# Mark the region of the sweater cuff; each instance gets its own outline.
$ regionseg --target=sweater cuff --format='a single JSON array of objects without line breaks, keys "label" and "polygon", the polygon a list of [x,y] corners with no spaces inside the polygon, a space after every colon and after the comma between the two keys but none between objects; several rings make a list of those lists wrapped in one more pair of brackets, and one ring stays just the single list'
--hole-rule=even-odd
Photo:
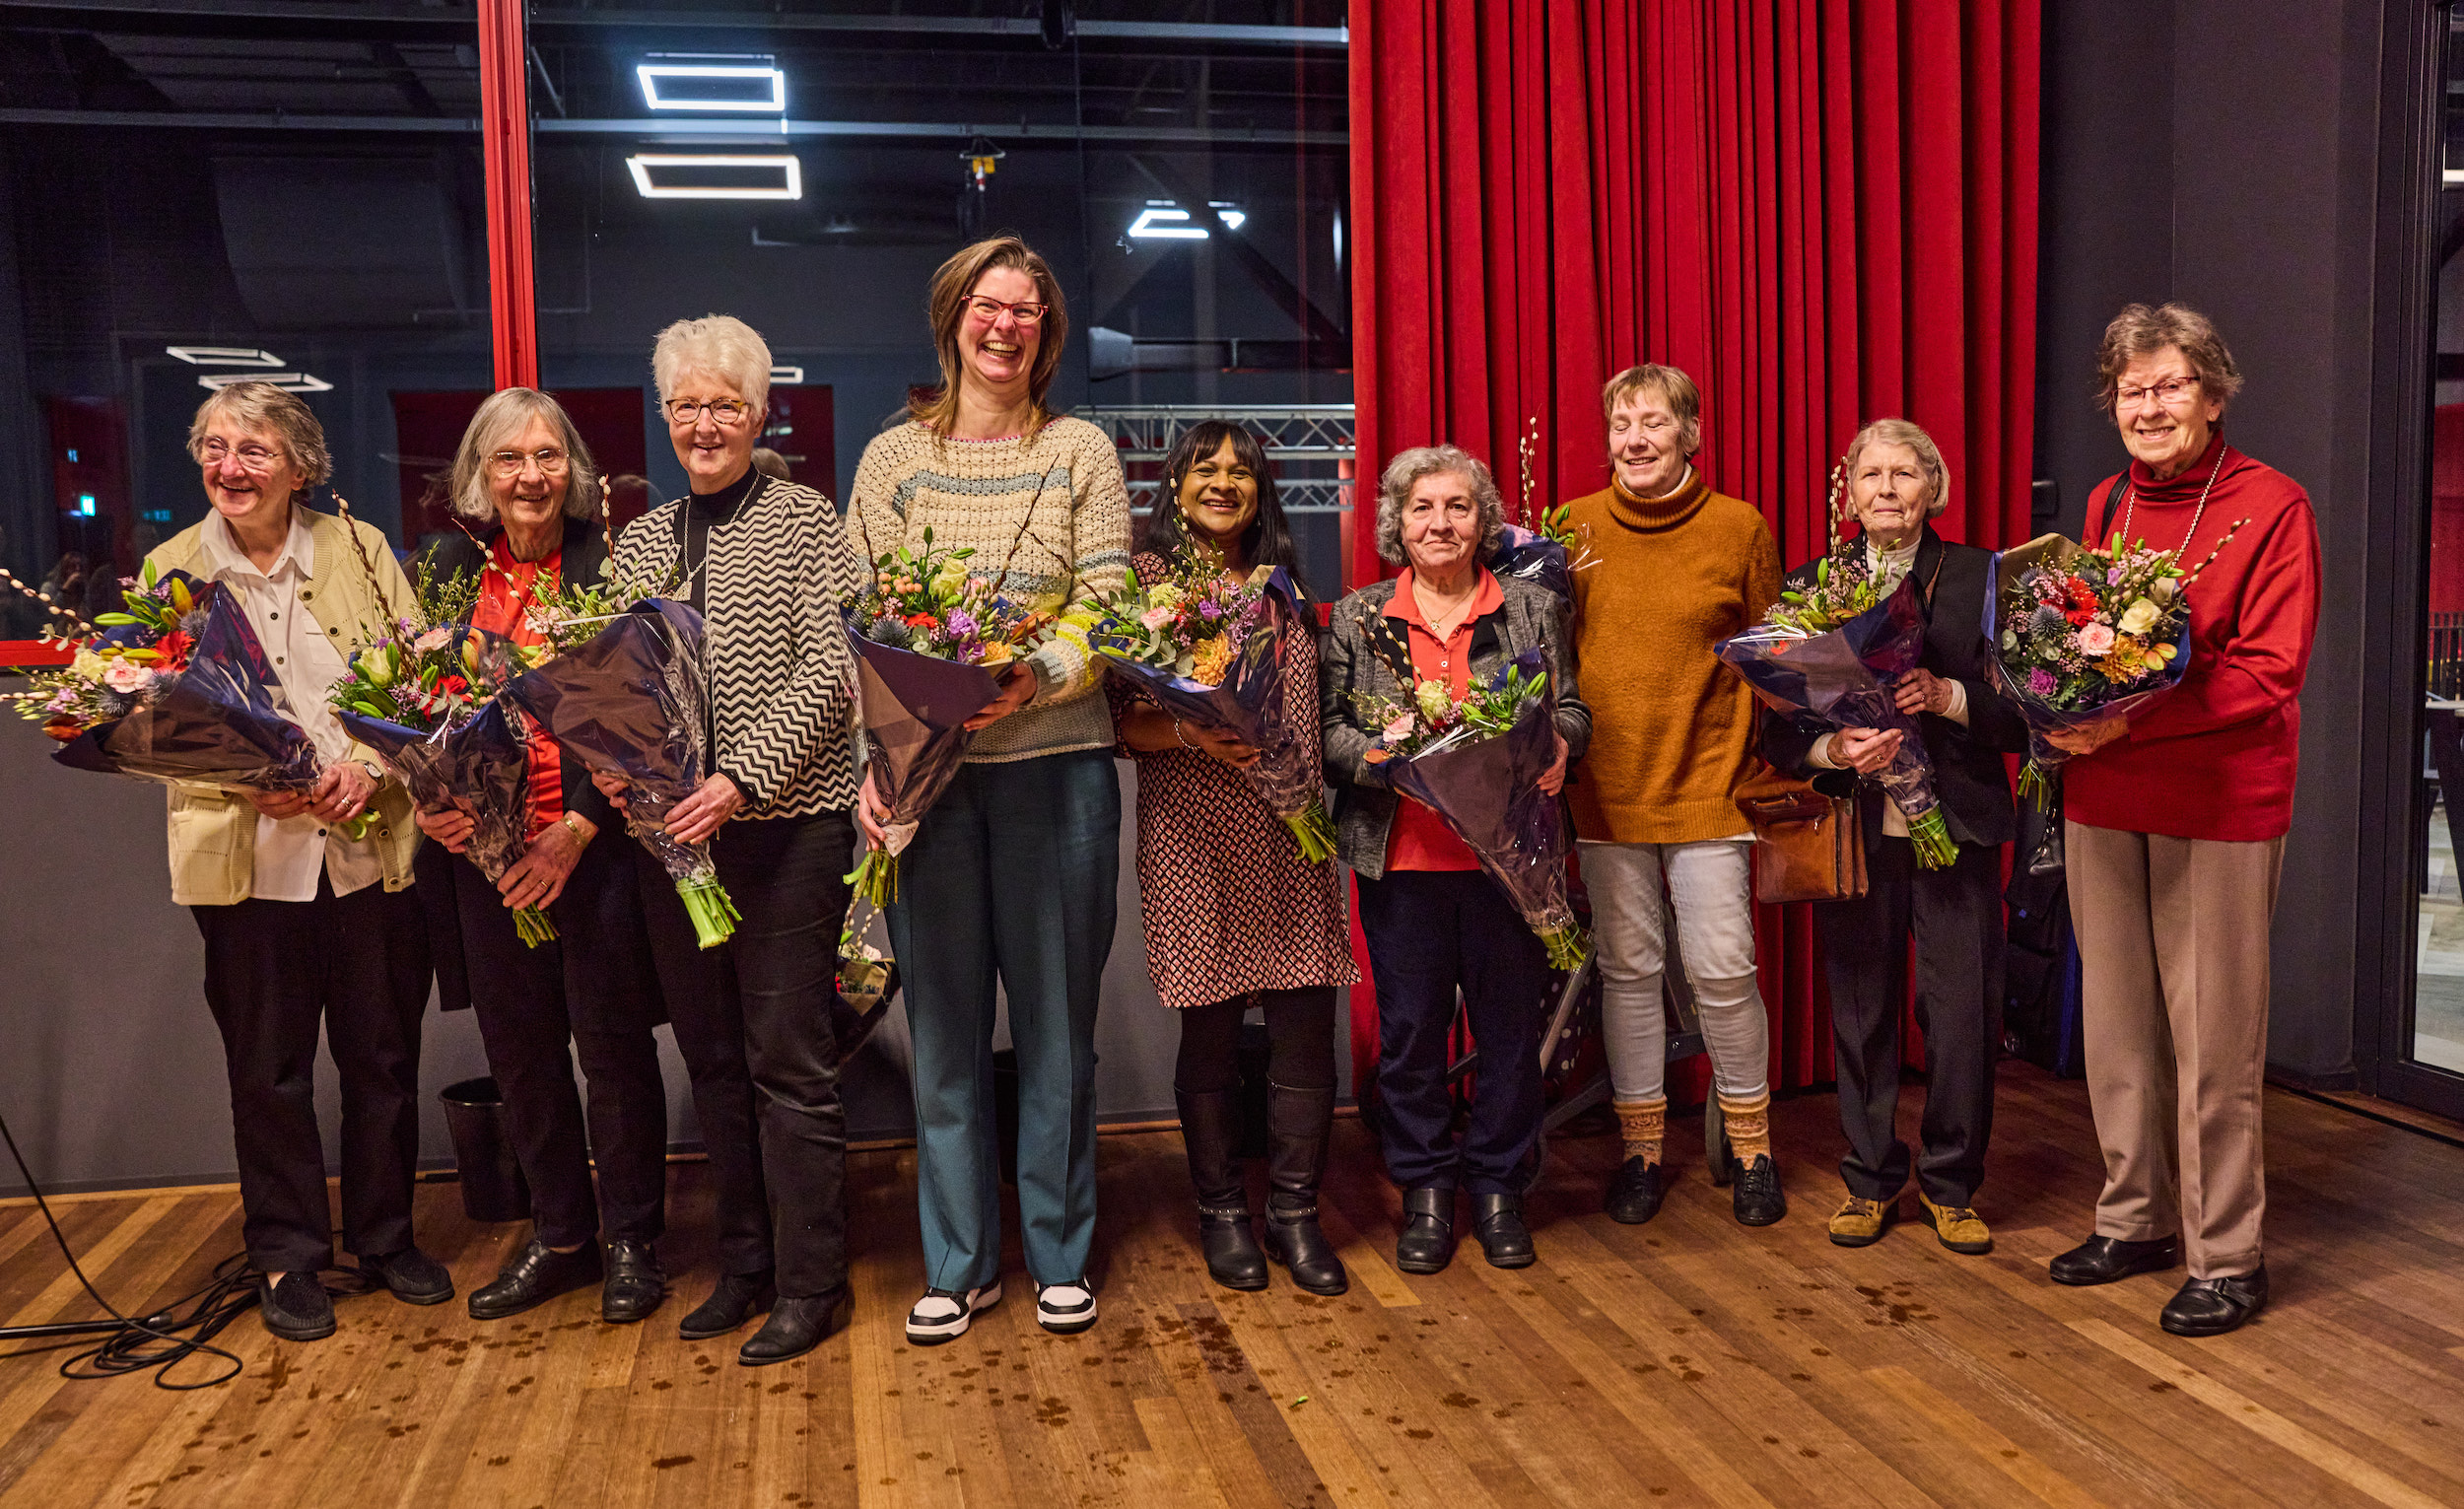
[{"label": "sweater cuff", "polygon": [[1950,704],[1942,716],[1965,728],[1969,722],[1969,700],[1965,682],[1951,678],[1947,683],[1951,687]]},{"label": "sweater cuff", "polygon": [[1836,734],[1827,732],[1817,737],[1809,750],[1808,764],[1822,769],[1837,769],[1841,768],[1832,757],[1832,747]]}]

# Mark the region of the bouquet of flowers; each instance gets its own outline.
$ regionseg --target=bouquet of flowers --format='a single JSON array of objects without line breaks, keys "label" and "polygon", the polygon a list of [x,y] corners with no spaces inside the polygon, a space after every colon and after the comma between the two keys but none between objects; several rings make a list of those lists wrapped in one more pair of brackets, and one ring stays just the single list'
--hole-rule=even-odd
[{"label": "bouquet of flowers", "polygon": [[2016,706],[2030,728],[2029,757],[2020,775],[2020,790],[2042,807],[2049,801],[2053,772],[2070,757],[2044,735],[2126,713],[2178,684],[2190,660],[2188,585],[2175,552],[2148,549],[2143,542],[2126,547],[2118,533],[2102,548],[2082,545],[2052,533],[1998,554],[1995,588],[1987,597],[1985,632],[1996,652],[1991,667],[1999,690]]},{"label": "bouquet of flowers", "polygon": [[563,747],[594,771],[620,776],[627,782],[627,830],[666,868],[692,920],[701,948],[715,947],[731,936],[740,915],[718,877],[708,841],[687,844],[665,831],[667,814],[701,786],[711,770],[703,617],[690,606],[612,582],[603,585],[562,584],[532,611],[531,621],[557,649],[552,657],[513,680],[505,699],[548,731]]},{"label": "bouquet of flowers", "polygon": [[1175,718],[1238,737],[1261,753],[1242,773],[1261,798],[1286,824],[1309,863],[1322,862],[1335,853],[1335,831],[1324,809],[1322,768],[1312,741],[1302,738],[1300,719],[1316,720],[1316,707],[1289,708],[1285,685],[1287,632],[1305,621],[1297,590],[1283,568],[1260,566],[1245,579],[1235,579],[1202,560],[1192,560],[1153,583],[1140,583],[1132,571],[1122,592],[1096,606],[1084,628],[1088,644],[1114,670]]},{"label": "bouquet of flowers", "polygon": [[902,547],[876,559],[872,583],[849,612],[846,631],[858,662],[858,706],[876,796],[887,811],[887,844],[869,851],[849,877],[858,897],[881,907],[896,898],[898,857],[912,840],[923,817],[956,776],[973,736],[962,724],[1000,695],[997,676],[1019,658],[1051,614],[1040,606],[1011,597],[999,585],[1008,569],[991,578],[971,573],[972,548],[934,547],[932,530],[924,528],[920,552]]},{"label": "bouquet of flowers", "polygon": [[1763,623],[1715,647],[1721,658],[1739,671],[1760,699],[1777,710],[1836,729],[1859,727],[1902,731],[1903,737],[1888,766],[1874,777],[1904,816],[1919,862],[1930,869],[1949,866],[1956,854],[1934,789],[1931,764],[1915,720],[1895,706],[1890,686],[1919,663],[1927,624],[1914,581],[1905,578],[1886,593],[1868,572],[1862,541],[1844,540],[1817,564],[1814,582],[1806,588],[1785,590]]},{"label": "bouquet of flowers", "polygon": [[[124,579],[124,611],[101,615],[95,635],[59,641],[77,648],[67,668],[34,675],[34,690],[14,695],[23,716],[41,722],[45,733],[62,744],[53,758],[74,768],[242,791],[308,790],[322,771],[310,736],[281,713],[282,683],[241,610],[219,585],[175,570],[159,576],[150,562],[136,579]],[[365,813],[343,827],[356,839],[374,819]]]},{"label": "bouquet of flowers", "polygon": [[[468,809],[476,825],[465,851],[489,881],[496,882],[523,852],[529,813],[528,728],[497,697],[529,663],[529,654],[509,639],[474,627],[465,621],[479,584],[464,575],[439,583],[423,564],[417,584],[418,609],[353,655],[348,670],[327,695],[353,736],[374,749],[421,806],[433,811],[458,805]],[[546,913],[523,908],[515,912],[516,932],[532,947],[557,935]]]},{"label": "bouquet of flowers", "polygon": [[1407,666],[1389,665],[1401,684],[1411,689],[1408,703],[1379,694],[1360,695],[1356,703],[1365,719],[1382,731],[1367,760],[1385,768],[1394,789],[1435,810],[1462,839],[1544,944],[1551,968],[1571,973],[1589,958],[1592,941],[1573,914],[1566,871],[1574,839],[1561,802],[1538,784],[1556,758],[1555,702],[1550,677],[1539,650],[1527,650],[1510,661],[1487,686],[1472,686],[1458,700],[1443,680],[1414,680]]}]

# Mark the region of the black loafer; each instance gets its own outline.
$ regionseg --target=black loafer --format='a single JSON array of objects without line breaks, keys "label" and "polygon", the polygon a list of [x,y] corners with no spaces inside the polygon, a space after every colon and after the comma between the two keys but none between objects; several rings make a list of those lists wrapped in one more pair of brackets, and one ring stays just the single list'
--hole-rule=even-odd
[{"label": "black loafer", "polygon": [[2188,1279],[2160,1313],[2160,1325],[2165,1332],[2183,1337],[2213,1337],[2233,1331],[2263,1311],[2269,1296],[2269,1279],[2263,1263],[2249,1274]]},{"label": "black loafer", "polygon": [[524,1312],[560,1295],[592,1284],[600,1278],[601,1267],[596,1243],[586,1243],[572,1253],[559,1253],[534,1237],[494,1281],[473,1292],[467,1308],[472,1320],[497,1320]]},{"label": "black loafer", "polygon": [[2094,1234],[2080,1246],[2049,1261],[2048,1271],[2052,1281],[2073,1286],[2089,1286],[2112,1282],[2137,1273],[2171,1269],[2179,1260],[2177,1239],[2170,1237],[2148,1241],[2131,1241]]},{"label": "black loafer", "polygon": [[773,1295],[773,1270],[766,1269],[750,1274],[723,1273],[710,1296],[680,1322],[678,1336],[688,1340],[710,1339],[732,1333],[758,1312]]},{"label": "black loafer", "polygon": [[613,1240],[605,1243],[605,1274],[602,1286],[602,1319],[609,1324],[633,1324],[646,1319],[659,1307],[667,1293],[665,1277],[652,1243],[630,1240]]},{"label": "black loafer", "polygon": [[456,1292],[449,1271],[441,1264],[414,1246],[393,1254],[361,1260],[362,1272],[406,1304],[426,1306],[449,1301]]},{"label": "black loafer", "polygon": [[764,1325],[739,1350],[739,1365],[754,1367],[776,1364],[808,1353],[837,1329],[839,1320],[847,1308],[849,1289],[843,1285],[821,1295],[805,1297],[778,1296]]},{"label": "black loafer", "polygon": [[1774,1160],[1769,1154],[1758,1154],[1748,1163],[1742,1163],[1731,1155],[1733,1217],[1742,1225],[1759,1227],[1774,1224],[1785,1216],[1787,1206],[1784,1193]]},{"label": "black loafer", "polygon": [[1491,1267],[1502,1269],[1518,1269],[1530,1266],[1537,1259],[1533,1237],[1521,1214],[1519,1195],[1482,1193],[1472,1195],[1475,1234]]},{"label": "black loafer", "polygon": [[1605,1201],[1605,1209],[1611,1219],[1622,1224],[1642,1224],[1652,1219],[1662,1204],[1665,1193],[1661,1164],[1648,1162],[1639,1156],[1627,1157],[1609,1185]]},{"label": "black loafer", "polygon": [[258,1289],[259,1316],[266,1330],[277,1337],[292,1341],[311,1341],[332,1336],[337,1328],[330,1296],[314,1273],[286,1273],[277,1281],[260,1278]]},{"label": "black loafer", "polygon": [[1397,1267],[1403,1272],[1432,1275],[1446,1269],[1453,1255],[1452,1215],[1456,1191],[1450,1187],[1425,1187],[1407,1192],[1403,1202],[1407,1219],[1397,1241]]}]

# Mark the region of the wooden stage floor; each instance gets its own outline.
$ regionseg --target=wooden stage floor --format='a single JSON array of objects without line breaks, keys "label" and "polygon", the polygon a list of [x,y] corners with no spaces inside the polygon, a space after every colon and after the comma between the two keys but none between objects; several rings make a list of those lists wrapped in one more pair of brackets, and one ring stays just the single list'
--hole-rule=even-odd
[{"label": "wooden stage floor", "polygon": [[[2278,1091],[2268,1093],[2273,1310],[2237,1336],[2197,1343],[2163,1336],[2154,1319],[2178,1274],[2072,1291],[2046,1281],[2043,1261],[2085,1232],[2097,1162],[2082,1086],[2006,1065],[1986,1212],[2001,1242],[1989,1259],[1958,1259],[1911,1225],[1859,1252],[1829,1247],[1822,1225],[1837,1197],[1832,1101],[1807,1096],[1778,1111],[1792,1213],[1763,1232],[1737,1227],[1678,1128],[1677,1190],[1655,1223],[1625,1229],[1596,1211],[1613,1141],[1561,1140],[1532,1203],[1541,1262],[1518,1273],[1489,1269],[1470,1246],[1444,1275],[1404,1280],[1388,1266],[1394,1205],[1359,1124],[1340,1123],[1330,1221],[1355,1269],[1354,1292],[1337,1300],[1215,1290],[1198,1266],[1177,1134],[1117,1134],[1101,1145],[1100,1327],[1070,1339],[1038,1331],[1012,1238],[1008,1297],[964,1338],[934,1350],[908,1347],[899,1323],[921,1286],[909,1150],[854,1158],[856,1322],[809,1358],[775,1369],[739,1369],[729,1343],[682,1343],[671,1327],[711,1274],[700,1167],[679,1164],[669,1260],[685,1292],[645,1327],[599,1326],[592,1291],[494,1326],[375,1296],[344,1300],[338,1337],[306,1347],[272,1341],[249,1316],[226,1334],[249,1367],[229,1387],[172,1395],[138,1379],[63,1383],[42,1354],[0,1359],[0,1499],[13,1506],[459,1506],[1024,1504],[1440,1506],[1765,1504],[2464,1505],[2464,1150]],[[71,1238],[104,1291],[125,1300],[182,1292],[239,1243],[236,1194],[179,1192],[76,1200],[63,1206]],[[31,1206],[0,1209],[0,1311],[23,1323],[89,1314]],[[451,1185],[422,1187],[423,1237],[468,1290],[489,1278],[521,1228],[471,1226]]]}]

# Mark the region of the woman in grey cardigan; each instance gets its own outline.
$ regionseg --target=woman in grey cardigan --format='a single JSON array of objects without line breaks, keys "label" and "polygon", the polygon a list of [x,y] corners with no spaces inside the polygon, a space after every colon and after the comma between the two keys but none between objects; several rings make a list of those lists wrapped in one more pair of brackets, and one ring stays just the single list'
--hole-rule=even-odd
[{"label": "woman in grey cardigan", "polygon": [[[1395,671],[1407,665],[1413,681],[1443,680],[1458,697],[1529,649],[1543,652],[1554,682],[1559,756],[1540,784],[1553,795],[1589,741],[1590,713],[1578,696],[1567,604],[1546,587],[1498,578],[1482,566],[1503,532],[1503,503],[1486,465],[1454,446],[1407,449],[1389,463],[1381,482],[1377,534],[1381,557],[1405,569],[1400,578],[1362,587],[1336,604],[1320,675],[1326,769],[1335,789],[1339,853],[1355,871],[1378,1002],[1380,1132],[1390,1175],[1406,1193],[1397,1266],[1411,1273],[1438,1272],[1452,1259],[1455,1190],[1470,1184],[1476,1235],[1493,1267],[1520,1268],[1534,1262],[1534,1245],[1519,1208],[1542,1110],[1537,1040],[1548,970],[1542,946],[1468,848],[1433,810],[1393,790],[1381,766],[1366,759],[1375,742],[1363,697],[1411,698]],[[1487,1048],[1468,1127],[1457,1146],[1447,1077],[1448,1038],[1460,990],[1475,1039]]]}]

